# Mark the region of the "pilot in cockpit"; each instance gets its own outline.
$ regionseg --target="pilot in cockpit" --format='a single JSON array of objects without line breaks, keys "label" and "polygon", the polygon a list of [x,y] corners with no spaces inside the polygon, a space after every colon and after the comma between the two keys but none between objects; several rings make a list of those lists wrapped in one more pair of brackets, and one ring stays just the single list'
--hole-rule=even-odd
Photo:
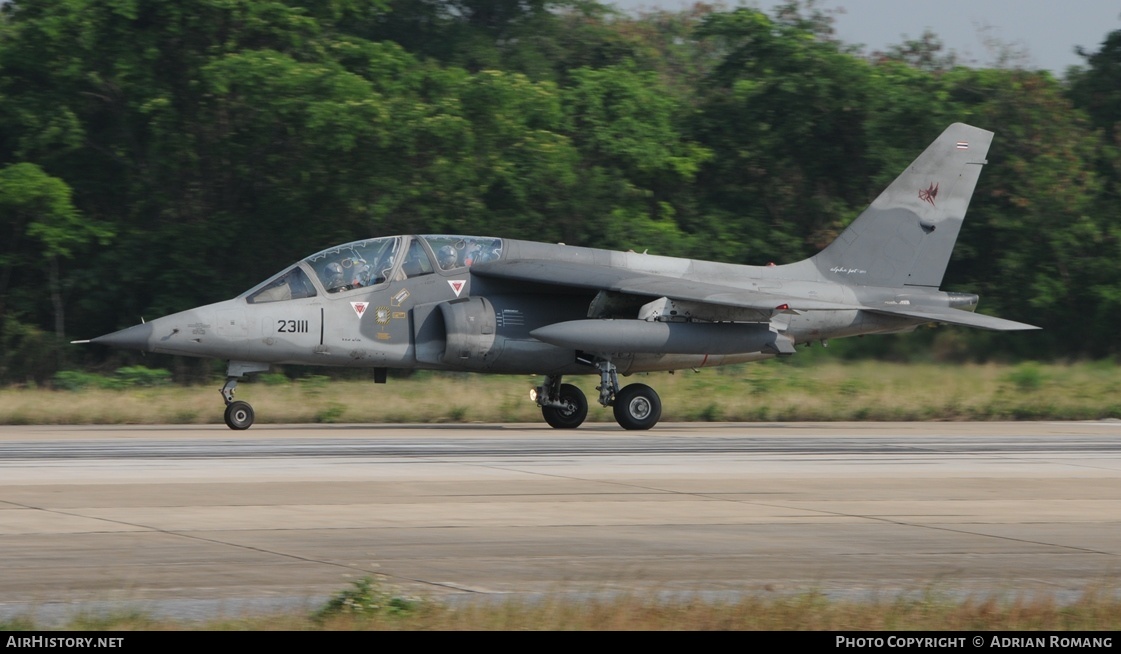
[{"label": "pilot in cockpit", "polygon": [[437,256],[438,263],[441,269],[446,271],[458,267],[458,258],[455,249],[449,245],[445,245],[438,251]]},{"label": "pilot in cockpit", "polygon": [[360,261],[354,265],[353,271],[352,284],[355,287],[370,286],[372,274],[373,267],[364,261]]},{"label": "pilot in cockpit", "polygon": [[342,265],[338,262],[333,262],[324,267],[324,277],[326,290],[329,292],[336,292],[343,289],[346,285],[345,273]]}]

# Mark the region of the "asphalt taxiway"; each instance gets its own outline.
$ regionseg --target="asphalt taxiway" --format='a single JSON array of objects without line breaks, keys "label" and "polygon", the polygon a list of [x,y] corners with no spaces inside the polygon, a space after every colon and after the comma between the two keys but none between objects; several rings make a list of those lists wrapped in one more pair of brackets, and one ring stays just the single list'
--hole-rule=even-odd
[{"label": "asphalt taxiway", "polygon": [[216,426],[0,426],[0,615],[119,603],[209,615],[314,604],[365,575],[376,575],[397,592],[439,599],[489,598],[556,593],[655,592],[693,594],[786,593],[813,590],[854,598],[932,591],[986,596],[1040,594],[1070,599],[1089,589],[1121,589],[1121,421],[1000,423],[665,423],[648,432],[629,432],[605,423],[562,432],[540,425],[257,425],[243,433]]}]

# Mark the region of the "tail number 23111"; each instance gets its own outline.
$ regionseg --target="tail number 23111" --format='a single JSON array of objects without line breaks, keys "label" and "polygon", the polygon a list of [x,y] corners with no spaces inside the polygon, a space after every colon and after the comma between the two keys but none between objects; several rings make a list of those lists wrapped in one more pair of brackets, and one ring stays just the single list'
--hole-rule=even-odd
[{"label": "tail number 23111", "polygon": [[284,319],[276,321],[278,322],[277,332],[282,333],[307,333],[309,330],[309,320],[282,320]]}]

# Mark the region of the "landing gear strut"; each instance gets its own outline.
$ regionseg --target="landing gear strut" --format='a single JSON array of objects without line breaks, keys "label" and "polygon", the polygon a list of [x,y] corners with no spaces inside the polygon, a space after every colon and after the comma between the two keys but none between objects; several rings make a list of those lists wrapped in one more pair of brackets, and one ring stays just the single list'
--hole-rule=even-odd
[{"label": "landing gear strut", "polygon": [[533,391],[533,397],[541,408],[544,419],[551,427],[559,429],[573,429],[579,426],[585,420],[588,410],[587,400],[582,390],[572,384],[561,384],[562,375],[551,375],[546,377],[544,384]]},{"label": "landing gear strut", "polygon": [[[614,416],[619,425],[628,430],[646,430],[652,428],[660,419],[662,407],[658,394],[646,384],[633,384],[620,388],[616,367],[610,360],[599,360],[595,364],[600,373],[599,400],[600,405],[613,407]],[[561,375],[550,375],[545,378],[544,383],[532,391],[531,396],[541,408],[544,419],[550,426],[560,429],[573,429],[581,425],[587,416],[588,406],[585,394],[577,387],[570,384],[561,384]]]},{"label": "landing gear strut", "polygon": [[610,360],[599,360],[596,365],[600,372],[601,382],[597,388],[600,392],[600,403],[604,406],[612,406],[615,419],[619,425],[628,430],[647,430],[653,427],[660,419],[662,407],[658,394],[646,384],[633,384],[620,388],[616,367]]},{"label": "landing gear strut", "polygon": [[268,369],[267,365],[248,362],[229,361],[228,365],[226,382],[220,391],[226,406],[224,416],[225,423],[230,429],[239,430],[248,429],[254,422],[255,415],[250,403],[234,400],[234,394],[239,379],[244,375],[255,372],[262,372]]}]

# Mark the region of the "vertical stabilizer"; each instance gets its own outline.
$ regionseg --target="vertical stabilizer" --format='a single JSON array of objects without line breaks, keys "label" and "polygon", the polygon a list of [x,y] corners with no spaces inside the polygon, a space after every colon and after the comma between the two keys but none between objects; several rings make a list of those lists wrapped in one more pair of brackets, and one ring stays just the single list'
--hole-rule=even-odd
[{"label": "vertical stabilizer", "polygon": [[892,287],[918,286],[936,288],[940,285],[993,137],[991,132],[957,122],[948,128],[831,244],[811,259],[824,277],[847,284]]}]

